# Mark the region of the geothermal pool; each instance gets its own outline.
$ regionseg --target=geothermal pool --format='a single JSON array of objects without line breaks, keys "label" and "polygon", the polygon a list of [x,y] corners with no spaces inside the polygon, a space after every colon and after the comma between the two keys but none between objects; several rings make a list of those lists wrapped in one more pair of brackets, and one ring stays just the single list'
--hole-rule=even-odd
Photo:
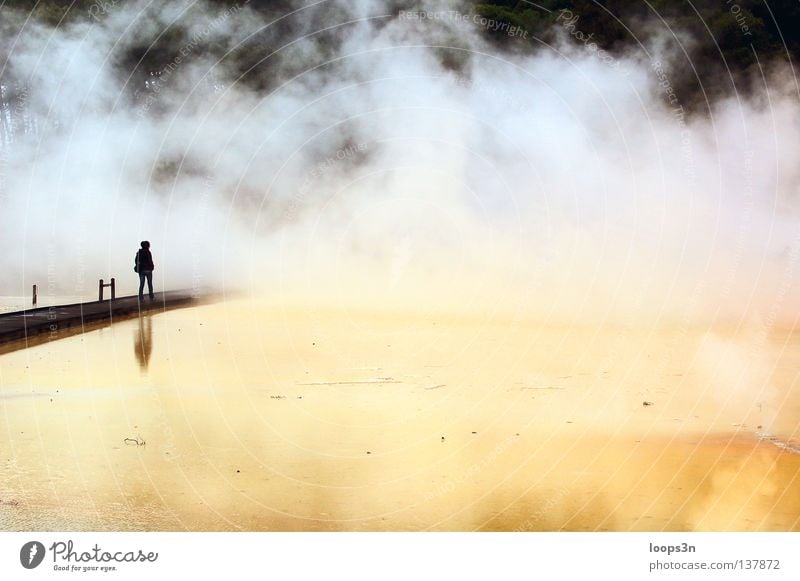
[{"label": "geothermal pool", "polygon": [[0,356],[0,527],[4,530],[410,530],[779,530],[800,530],[800,389],[800,334],[749,327],[630,328],[623,325],[556,325],[484,315],[460,316],[438,312],[383,312],[286,306],[250,299],[239,299],[135,319]]}]

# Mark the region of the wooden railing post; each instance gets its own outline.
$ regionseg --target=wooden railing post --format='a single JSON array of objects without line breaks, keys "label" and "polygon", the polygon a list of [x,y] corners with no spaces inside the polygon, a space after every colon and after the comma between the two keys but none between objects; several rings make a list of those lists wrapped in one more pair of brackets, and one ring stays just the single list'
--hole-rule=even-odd
[{"label": "wooden railing post", "polygon": [[115,278],[112,277],[110,283],[105,284],[103,279],[99,279],[98,293],[99,301],[101,302],[103,301],[104,287],[110,287],[111,291],[111,300],[115,300]]}]

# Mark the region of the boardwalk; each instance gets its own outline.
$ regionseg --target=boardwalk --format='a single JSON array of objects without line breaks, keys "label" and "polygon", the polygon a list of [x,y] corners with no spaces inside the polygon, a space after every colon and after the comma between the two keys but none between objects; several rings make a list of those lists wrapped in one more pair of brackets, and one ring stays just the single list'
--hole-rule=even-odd
[{"label": "boardwalk", "polygon": [[0,345],[5,346],[0,352],[15,348],[9,342],[23,343],[16,348],[24,347],[26,342],[38,342],[75,334],[94,327],[99,323],[110,323],[116,320],[137,316],[141,312],[161,311],[196,304],[200,299],[191,290],[181,290],[156,293],[153,302],[146,298],[140,306],[137,295],[118,298],[112,301],[107,300],[39,308],[4,314],[0,314]]}]

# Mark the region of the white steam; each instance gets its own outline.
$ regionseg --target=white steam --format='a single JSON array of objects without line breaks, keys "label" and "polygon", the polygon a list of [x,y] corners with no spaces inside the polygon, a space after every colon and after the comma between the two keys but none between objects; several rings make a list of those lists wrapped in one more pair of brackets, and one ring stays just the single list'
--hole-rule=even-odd
[{"label": "white steam", "polygon": [[130,291],[136,286],[132,260],[140,239],[153,242],[157,284],[172,288],[206,284],[351,304],[420,305],[474,309],[500,309],[557,319],[662,316],[690,322],[700,318],[792,320],[797,309],[796,259],[800,244],[796,195],[800,176],[797,94],[771,77],[750,101],[734,95],[703,120],[679,114],[689,97],[670,93],[668,58],[661,74],[644,53],[605,61],[566,34],[560,43],[528,56],[517,38],[509,38],[510,52],[485,42],[481,25],[469,19],[414,20],[398,17],[379,1],[306,8],[330,11],[342,41],[335,54],[327,55],[309,28],[270,58],[275,70],[302,71],[277,77],[269,89],[257,90],[235,79],[229,62],[209,57],[202,44],[216,42],[230,49],[245,46],[251,33],[270,30],[267,19],[245,6],[224,14],[208,6],[202,18],[192,3],[192,33],[199,41],[150,93],[120,71],[112,57],[143,33],[164,30],[190,4],[165,7],[144,19],[140,3],[111,10],[101,21],[52,29],[29,24],[11,51],[2,81],[8,93],[12,75],[25,87],[24,112],[36,124],[26,132],[10,121],[15,105],[5,104],[2,195],[3,293],[18,293],[49,280],[63,294],[91,294],[97,279],[116,275]]}]

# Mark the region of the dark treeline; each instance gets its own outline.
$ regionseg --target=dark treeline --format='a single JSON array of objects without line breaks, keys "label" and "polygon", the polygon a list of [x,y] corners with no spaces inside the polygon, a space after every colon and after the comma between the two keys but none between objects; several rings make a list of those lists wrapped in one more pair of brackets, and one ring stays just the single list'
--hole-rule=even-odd
[{"label": "dark treeline", "polygon": [[[471,3],[472,8],[481,15],[519,27],[529,32],[526,38],[534,45],[551,42],[570,16],[576,30],[591,36],[596,45],[612,55],[632,55],[646,60],[655,42],[661,42],[673,59],[669,66],[672,84],[694,111],[704,111],[709,103],[737,93],[749,95],[753,87],[764,85],[760,75],[772,75],[776,68],[795,62],[800,54],[800,2],[794,0],[695,0],[691,2],[676,0],[603,0],[537,0],[536,5],[522,0],[486,0]],[[492,33],[500,43],[505,42],[502,31]]]},{"label": "dark treeline", "polygon": [[[800,1],[785,0],[694,0],[690,2],[675,0],[539,0],[534,4],[525,0],[463,1],[461,9],[526,31],[524,39],[510,37],[502,29],[493,31],[488,27],[477,29],[502,50],[531,53],[548,48],[558,35],[572,42],[582,42],[573,32],[579,31],[608,54],[647,60],[658,43],[672,60],[663,64],[670,73],[670,81],[687,109],[702,114],[712,102],[735,94],[748,95],[762,82],[761,73],[769,75],[794,61],[800,52]],[[347,27],[322,30],[352,19],[348,2],[330,2],[281,19],[279,26],[266,27],[242,42],[231,43],[215,34],[202,39],[202,54],[226,57],[218,75],[261,91],[334,57],[347,35]],[[235,0],[208,0],[188,8],[185,19],[160,28],[148,26],[148,11],[136,12],[136,19],[114,58],[114,66],[139,89],[178,55],[182,47],[193,41],[185,23],[212,19],[227,10],[243,6]],[[144,4],[110,0],[6,0],[0,7],[0,58],[5,62],[17,34],[28,20],[61,27],[80,20],[100,25],[107,12]],[[303,6],[290,0],[251,0],[246,4],[269,22]],[[464,53],[439,49],[437,53],[445,66],[457,68],[464,64]],[[392,13],[420,8],[413,2],[390,1],[381,3],[379,12]],[[281,51],[279,57],[266,58],[271,52],[305,35],[305,41]],[[568,30],[564,25],[567,19],[563,11],[568,11],[572,24]],[[462,40],[454,34],[452,44],[460,47]],[[375,19],[373,26],[384,26],[387,20]],[[441,9],[451,10],[459,4],[448,4]],[[337,75],[336,65],[330,65],[330,74]],[[15,73],[5,69],[6,78]]]}]

